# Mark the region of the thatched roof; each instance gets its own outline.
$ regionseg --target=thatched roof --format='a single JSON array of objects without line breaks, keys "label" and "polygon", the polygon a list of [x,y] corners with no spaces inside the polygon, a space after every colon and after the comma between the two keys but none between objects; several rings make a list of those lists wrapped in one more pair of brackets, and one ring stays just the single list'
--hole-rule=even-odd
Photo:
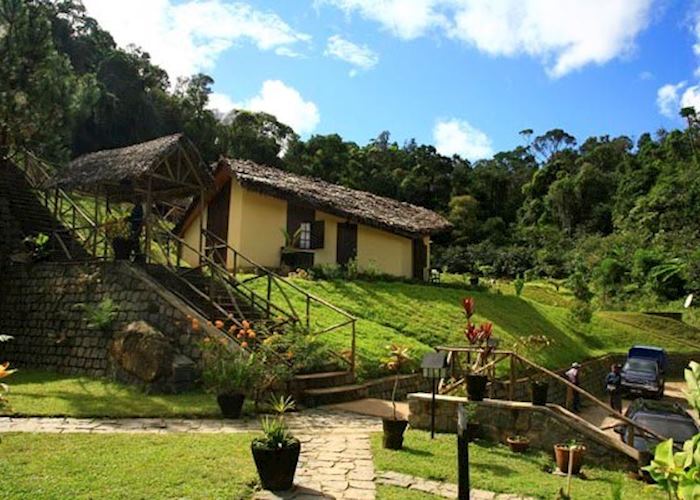
[{"label": "thatched roof", "polygon": [[130,201],[138,194],[142,195],[147,191],[150,180],[154,199],[175,199],[194,195],[211,185],[212,180],[210,171],[202,161],[196,148],[183,134],[174,134],[131,146],[89,153],[73,160],[48,181],[45,187],[50,188],[60,187],[66,190],[102,195],[118,201]]},{"label": "thatched roof", "polygon": [[428,209],[374,194],[345,187],[314,178],[298,175],[248,161],[223,159],[219,163],[219,168],[227,168],[232,176],[245,188],[265,194],[307,205],[327,213],[352,221],[407,236],[429,235],[449,229],[451,224],[442,216]]}]

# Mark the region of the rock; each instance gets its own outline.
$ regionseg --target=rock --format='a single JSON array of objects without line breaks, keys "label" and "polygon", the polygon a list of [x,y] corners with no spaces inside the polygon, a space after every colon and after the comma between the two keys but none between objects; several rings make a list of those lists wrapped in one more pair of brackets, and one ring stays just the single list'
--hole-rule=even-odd
[{"label": "rock", "polygon": [[113,363],[145,383],[150,383],[160,379],[168,378],[172,374],[175,351],[165,336],[149,324],[143,321],[136,321],[129,324],[123,329],[114,335],[109,351]]}]

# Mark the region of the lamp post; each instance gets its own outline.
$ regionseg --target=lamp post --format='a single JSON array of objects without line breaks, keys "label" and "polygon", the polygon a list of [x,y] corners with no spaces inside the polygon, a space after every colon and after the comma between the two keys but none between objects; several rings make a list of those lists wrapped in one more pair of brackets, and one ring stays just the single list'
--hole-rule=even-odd
[{"label": "lamp post", "polygon": [[431,410],[431,439],[434,439],[435,429],[436,395],[437,389],[437,384],[438,380],[447,376],[448,369],[447,362],[447,353],[443,352],[433,352],[425,355],[422,361],[421,365],[423,376],[431,380],[432,391]]}]

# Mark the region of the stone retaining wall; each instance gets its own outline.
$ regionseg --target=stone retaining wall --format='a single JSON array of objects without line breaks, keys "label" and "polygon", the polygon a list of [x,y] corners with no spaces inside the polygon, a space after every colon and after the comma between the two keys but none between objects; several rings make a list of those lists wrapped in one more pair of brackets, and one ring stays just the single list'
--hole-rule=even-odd
[{"label": "stone retaining wall", "polygon": [[[555,405],[537,406],[528,403],[493,400],[472,403],[476,406],[476,413],[471,421],[479,424],[478,436],[492,441],[505,443],[507,437],[515,434],[526,435],[530,438],[532,447],[553,453],[553,445],[572,439],[579,440],[587,446],[587,455],[598,461],[604,461],[621,465],[633,465],[636,461],[635,452],[613,437],[603,433],[582,419]],[[467,402],[466,398],[439,395],[436,399],[436,413],[435,422],[437,431],[455,433],[457,429],[457,407]],[[431,395],[426,393],[409,395],[409,422],[412,428],[428,430],[430,427],[431,409]],[[631,457],[628,453],[635,455]]]},{"label": "stone retaining wall", "polygon": [[[14,336],[14,340],[0,344],[0,359],[10,361],[13,365],[46,369],[72,374],[84,374],[92,376],[122,376],[126,382],[137,382],[110,366],[108,351],[112,336],[129,322],[144,320],[164,334],[178,353],[196,362],[201,356],[196,344],[201,335],[189,331],[186,315],[200,316],[175,296],[151,280],[143,271],[126,262],[81,263],[46,263],[13,265],[8,267],[1,279],[0,300],[1,333]],[[94,307],[106,298],[111,298],[115,305],[116,314],[113,322],[104,331],[89,325],[86,307]],[[206,326],[204,318],[200,318],[202,329],[215,335],[218,330]]]},{"label": "stone retaining wall", "polygon": [[[431,384],[430,380],[425,378],[420,374],[412,374],[408,375],[400,375],[396,395],[396,400],[404,400],[411,393],[422,392],[431,390]],[[395,379],[394,375],[369,381],[365,384],[368,390],[368,397],[382,399],[391,399]]]}]

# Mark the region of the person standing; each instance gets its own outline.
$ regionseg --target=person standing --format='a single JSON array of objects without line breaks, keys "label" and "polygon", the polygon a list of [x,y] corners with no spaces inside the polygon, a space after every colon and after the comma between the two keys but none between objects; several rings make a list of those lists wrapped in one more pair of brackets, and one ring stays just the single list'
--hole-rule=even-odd
[{"label": "person standing", "polygon": [[141,253],[140,242],[140,237],[144,222],[144,210],[140,200],[136,200],[130,214],[127,218],[130,226],[130,237],[129,239],[135,262],[143,262],[143,254]]},{"label": "person standing", "polygon": [[[580,387],[580,370],[581,366],[578,362],[574,362],[569,369],[564,373],[568,381],[578,387]],[[580,410],[580,393],[577,391],[569,388],[572,394],[572,408],[571,408],[574,413],[578,413]]]},{"label": "person standing", "polygon": [[605,382],[606,386],[606,390],[609,396],[609,405],[615,410],[620,413],[622,412],[622,390],[621,384],[622,380],[621,375],[621,367],[618,363],[611,365],[611,371],[607,374]]}]

